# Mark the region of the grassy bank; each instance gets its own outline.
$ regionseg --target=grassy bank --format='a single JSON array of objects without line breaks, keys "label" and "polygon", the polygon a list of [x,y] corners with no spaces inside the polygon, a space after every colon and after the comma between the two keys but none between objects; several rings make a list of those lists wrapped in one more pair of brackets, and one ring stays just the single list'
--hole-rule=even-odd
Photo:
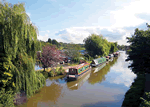
[{"label": "grassy bank", "polygon": [[144,89],[145,85],[144,82],[145,84],[145,75],[143,74],[138,74],[136,78],[135,80],[134,78],[134,81],[130,87],[130,89],[126,92],[124,102],[123,100],[122,107],[139,107],[139,106],[141,102],[140,96],[141,97],[142,97],[144,93]]},{"label": "grassy bank", "polygon": [[44,76],[45,78],[58,76],[59,75],[64,75],[65,73],[65,71],[62,66],[60,67],[56,67],[56,69],[53,69],[49,68],[44,71],[42,68],[42,70],[38,70],[38,72],[41,72]]}]

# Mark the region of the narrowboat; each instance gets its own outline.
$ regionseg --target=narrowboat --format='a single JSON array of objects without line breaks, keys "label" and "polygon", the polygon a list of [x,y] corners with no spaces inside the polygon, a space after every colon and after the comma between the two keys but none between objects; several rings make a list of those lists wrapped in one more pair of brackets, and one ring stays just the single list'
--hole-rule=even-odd
[{"label": "narrowboat", "polygon": [[81,78],[84,74],[87,74],[85,73],[91,70],[91,68],[90,63],[85,62],[85,63],[80,64],[76,66],[69,68],[69,71],[66,76],[67,76],[67,79],[76,79],[76,80]]},{"label": "narrowboat", "polygon": [[91,72],[91,70],[88,71],[90,72],[88,72],[81,78],[76,81],[71,81],[73,82],[67,81],[67,87],[72,90],[78,90],[85,82],[86,81],[87,81],[90,76]]},{"label": "narrowboat", "polygon": [[103,58],[99,58],[92,60],[91,66],[94,67],[98,66],[105,62],[106,62],[106,58],[104,57],[105,58],[101,57]]},{"label": "narrowboat", "polygon": [[96,68],[95,68],[93,73],[95,73],[99,71],[105,66],[106,66],[106,63],[105,63],[100,66]]},{"label": "narrowboat", "polygon": [[112,62],[113,61],[113,57],[110,59],[108,60]]},{"label": "narrowboat", "polygon": [[117,57],[119,54],[118,50],[117,52],[114,52],[114,57]]},{"label": "narrowboat", "polygon": [[109,54],[109,59],[113,58],[115,56],[113,54]]}]

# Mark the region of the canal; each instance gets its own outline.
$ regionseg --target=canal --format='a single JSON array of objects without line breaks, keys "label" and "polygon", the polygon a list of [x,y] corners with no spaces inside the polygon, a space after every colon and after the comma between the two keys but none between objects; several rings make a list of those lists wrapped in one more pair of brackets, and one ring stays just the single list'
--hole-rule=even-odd
[{"label": "canal", "polygon": [[28,102],[18,107],[94,107],[121,107],[122,101],[123,103],[124,96],[126,92],[130,87],[131,83],[133,82],[136,75],[132,73],[130,69],[128,68],[129,62],[125,62],[126,57],[127,59],[127,53],[126,55],[125,51],[121,51],[119,57],[114,59],[111,63],[111,61],[105,66],[100,70],[96,70],[99,68],[94,68],[87,74],[77,81],[67,81],[66,82],[65,77],[61,76],[52,78],[48,78],[46,81],[46,86],[45,86],[37,93],[32,97],[28,99]]}]

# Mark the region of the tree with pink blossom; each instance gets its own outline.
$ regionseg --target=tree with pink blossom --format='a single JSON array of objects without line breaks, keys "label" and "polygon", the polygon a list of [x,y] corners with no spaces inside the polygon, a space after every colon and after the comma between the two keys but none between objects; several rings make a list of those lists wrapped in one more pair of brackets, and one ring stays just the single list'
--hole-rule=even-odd
[{"label": "tree with pink blossom", "polygon": [[37,59],[41,64],[44,69],[45,72],[45,68],[52,67],[56,66],[59,62],[63,60],[62,56],[61,58],[62,54],[61,52],[57,50],[56,46],[52,45],[52,46],[47,45],[42,48],[42,52],[37,52]]}]

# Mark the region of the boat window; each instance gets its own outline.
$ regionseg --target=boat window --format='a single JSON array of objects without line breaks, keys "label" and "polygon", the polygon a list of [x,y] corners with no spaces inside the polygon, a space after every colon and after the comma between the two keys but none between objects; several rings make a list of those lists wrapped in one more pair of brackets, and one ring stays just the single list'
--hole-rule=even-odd
[{"label": "boat window", "polygon": [[70,68],[69,71],[69,73],[77,73],[77,70],[76,69]]}]

